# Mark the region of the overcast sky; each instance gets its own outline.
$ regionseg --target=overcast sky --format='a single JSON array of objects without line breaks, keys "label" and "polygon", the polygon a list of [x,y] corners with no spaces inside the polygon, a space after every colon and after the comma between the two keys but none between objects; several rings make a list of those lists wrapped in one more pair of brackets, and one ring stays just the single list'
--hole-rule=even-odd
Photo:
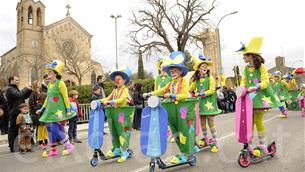
[{"label": "overcast sky", "polygon": [[[244,65],[241,56],[233,52],[241,47],[239,41],[246,42],[253,36],[264,36],[264,42],[262,52],[268,68],[274,67],[274,58],[277,56],[286,56],[286,65],[295,67],[304,65],[304,27],[301,23],[304,15],[303,5],[301,0],[223,0],[218,0],[216,9],[211,16],[215,24],[222,16],[233,11],[238,11],[236,15],[229,16],[222,21],[219,27],[222,49],[222,57],[226,76],[233,75],[232,69],[233,65]],[[131,19],[131,9],[139,7],[140,0],[112,0],[108,1],[104,0],[40,0],[46,5],[46,26],[64,18],[66,13],[65,6],[69,3],[72,8],[70,9],[71,16],[89,32],[93,35],[92,44],[92,52],[93,58],[98,60],[102,65],[105,71],[109,71],[115,64],[115,43],[114,20],[109,16],[113,14],[120,14],[124,17],[118,19],[118,43],[119,65],[124,63],[130,66],[136,73],[137,65],[137,60],[133,57],[123,51],[127,43],[125,36],[130,28],[128,19]],[[1,55],[12,48],[16,45],[16,7],[18,0],[0,0],[0,53]],[[155,74],[156,70],[153,65],[156,59],[153,58],[145,64],[145,69]],[[303,64],[299,60],[303,60]],[[140,7],[143,8],[143,3]]]}]

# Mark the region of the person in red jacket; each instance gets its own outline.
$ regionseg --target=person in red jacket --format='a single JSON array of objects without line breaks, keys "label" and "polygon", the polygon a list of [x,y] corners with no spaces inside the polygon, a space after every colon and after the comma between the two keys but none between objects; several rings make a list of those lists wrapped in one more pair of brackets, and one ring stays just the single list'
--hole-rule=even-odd
[{"label": "person in red jacket", "polygon": [[[74,118],[69,119],[69,127],[68,131],[69,139],[72,144],[77,143],[83,143],[77,137],[77,121],[80,119],[82,119],[82,113],[80,107],[80,106],[77,100],[79,93],[75,90],[71,90],[69,93],[69,101],[71,105],[72,110],[76,110],[77,112],[77,116],[73,117]],[[76,105],[77,110],[72,107],[75,105]]]}]

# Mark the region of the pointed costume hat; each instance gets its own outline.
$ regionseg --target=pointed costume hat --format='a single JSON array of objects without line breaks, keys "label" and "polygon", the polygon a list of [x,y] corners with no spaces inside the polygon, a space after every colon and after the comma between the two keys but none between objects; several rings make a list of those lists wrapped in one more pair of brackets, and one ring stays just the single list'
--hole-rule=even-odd
[{"label": "pointed costume hat", "polygon": [[182,71],[182,75],[185,76],[188,72],[188,70],[186,66],[184,66],[185,56],[184,52],[176,51],[170,54],[170,58],[168,60],[164,60],[161,66],[164,66],[164,70],[168,75],[168,76],[172,77],[170,73],[170,68],[171,68],[175,67],[180,69]]},{"label": "pointed costume hat", "polygon": [[53,60],[51,63],[46,65],[45,68],[47,71],[50,70],[52,70],[58,73],[58,75],[59,75],[63,74],[61,73],[64,67],[65,66],[63,62],[59,60]]},{"label": "pointed costume hat", "polygon": [[156,66],[158,70],[161,70],[163,66],[164,68],[164,65],[162,65],[164,61],[166,61],[170,60],[169,57],[159,57],[157,61],[157,62]]},{"label": "pointed costume hat", "polygon": [[209,66],[211,66],[213,64],[210,58],[206,58],[203,54],[199,53],[201,54],[198,54],[198,56],[192,56],[192,60],[194,63],[193,69],[196,70],[198,70],[199,66],[203,63],[205,63]]},{"label": "pointed costume hat", "polygon": [[115,69],[112,69],[110,76],[111,80],[115,81],[113,80],[115,80],[115,76],[118,75],[122,76],[124,80],[125,79],[126,80],[125,85],[127,85],[129,83],[130,79],[132,73],[129,67],[125,66],[121,66],[119,69],[113,68]]},{"label": "pointed costume hat", "polygon": [[239,52],[242,54],[249,54],[247,53],[254,54],[260,54],[260,50],[263,42],[263,37],[253,37],[246,45],[241,42],[242,46],[239,50],[236,51]]}]

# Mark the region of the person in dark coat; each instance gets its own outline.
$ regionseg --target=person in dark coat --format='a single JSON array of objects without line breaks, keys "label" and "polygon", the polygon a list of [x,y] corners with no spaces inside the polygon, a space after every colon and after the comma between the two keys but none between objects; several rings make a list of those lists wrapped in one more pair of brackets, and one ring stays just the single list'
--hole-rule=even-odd
[{"label": "person in dark coat", "polygon": [[19,79],[17,76],[13,76],[9,78],[8,82],[9,84],[6,91],[6,96],[8,104],[8,113],[9,121],[8,140],[11,153],[12,152],[17,151],[19,150],[14,149],[14,144],[16,139],[17,142],[18,131],[18,127],[16,125],[16,119],[19,113],[20,113],[19,108],[20,104],[25,103],[25,99],[29,98],[30,95],[32,91],[31,87],[25,87],[25,88],[21,90],[20,91],[18,87],[19,85]]},{"label": "person in dark coat", "polygon": [[0,88],[0,125],[1,135],[8,134],[8,123],[7,106],[7,101],[3,94],[2,90]]},{"label": "person in dark coat", "polygon": [[133,128],[137,130],[140,130],[141,122],[141,116],[144,104],[144,99],[141,92],[142,85],[138,83],[137,82],[134,86],[134,90],[133,101],[136,107],[136,110],[134,115],[133,124]]},{"label": "person in dark coat", "polygon": [[101,90],[99,86],[95,85],[93,88],[92,92],[91,101],[92,103],[93,100],[97,100],[101,99],[100,96]]},{"label": "person in dark coat", "polygon": [[49,81],[48,74],[46,74],[43,76],[43,80],[41,86],[41,92],[46,93],[47,93],[48,85]]},{"label": "person in dark coat", "polygon": [[100,88],[99,99],[102,99],[106,97],[104,89],[105,89],[104,86],[103,81],[103,77],[104,76],[100,75],[98,76],[97,77],[97,82],[95,86],[98,86]]},{"label": "person in dark coat", "polygon": [[[95,100],[100,100],[101,90],[100,86],[96,85],[95,85],[92,90],[91,102]],[[106,115],[105,114],[105,119],[103,120],[107,121]],[[104,134],[106,134],[105,129],[104,130]],[[103,111],[105,112],[104,108]]]},{"label": "person in dark coat", "polygon": [[235,112],[235,103],[237,98],[236,94],[233,89],[234,88],[230,88],[229,91],[229,96],[230,106],[230,110],[231,112]]}]

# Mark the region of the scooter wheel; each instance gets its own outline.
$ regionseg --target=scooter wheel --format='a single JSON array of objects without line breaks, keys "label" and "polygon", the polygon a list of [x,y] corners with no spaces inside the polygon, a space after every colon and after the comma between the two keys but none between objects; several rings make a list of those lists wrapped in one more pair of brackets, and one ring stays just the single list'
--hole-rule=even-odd
[{"label": "scooter wheel", "polygon": [[197,161],[195,156],[191,155],[190,159],[189,160],[189,165],[191,166],[195,166]]},{"label": "scooter wheel", "polygon": [[271,157],[274,157],[276,153],[276,146],[275,142],[273,143],[272,144],[268,146],[268,150],[270,154]]},{"label": "scooter wheel", "polygon": [[98,162],[98,159],[96,158],[92,158],[90,162],[91,166],[93,167],[97,166]]},{"label": "scooter wheel", "polygon": [[129,155],[128,154],[128,158],[131,158],[133,155],[133,151],[130,149],[127,150],[127,151]]},{"label": "scooter wheel", "polygon": [[155,163],[153,162],[151,162],[149,168],[149,172],[154,172],[155,167]]},{"label": "scooter wheel", "polygon": [[242,167],[244,168],[248,167],[251,163],[251,157],[250,156],[245,154],[246,153],[241,153],[239,156],[238,160],[238,164]]}]

